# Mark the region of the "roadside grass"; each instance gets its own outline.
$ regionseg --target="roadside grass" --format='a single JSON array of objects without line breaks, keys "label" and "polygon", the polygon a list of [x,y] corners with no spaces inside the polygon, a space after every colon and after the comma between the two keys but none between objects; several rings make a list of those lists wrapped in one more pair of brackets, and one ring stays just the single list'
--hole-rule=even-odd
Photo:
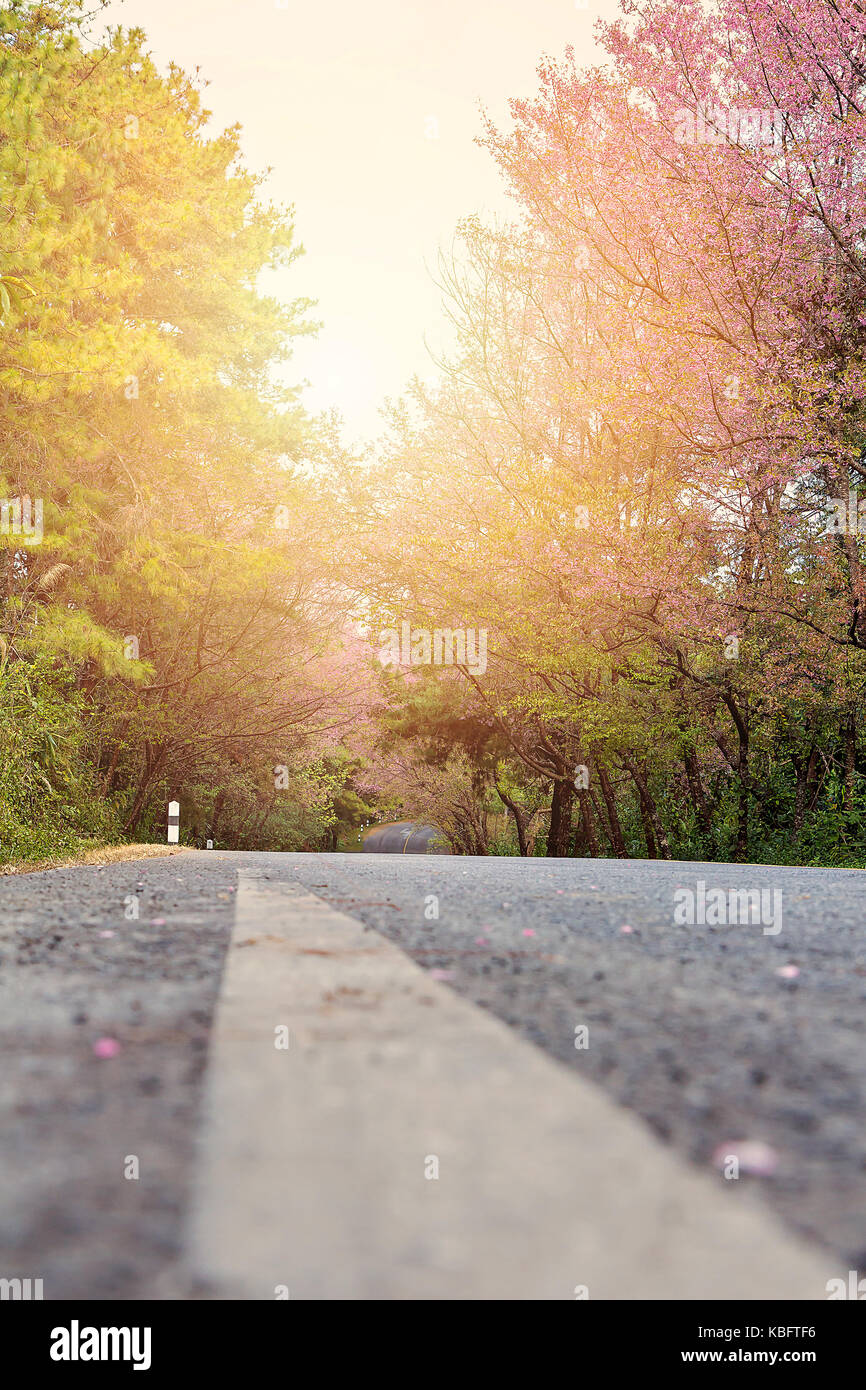
[{"label": "roadside grass", "polygon": [[0,864],[0,876],[34,873],[46,870],[82,866],[94,866],[175,855],[185,851],[187,847],[162,844],[131,843],[119,845],[98,845],[82,849],[68,857],[57,857]]}]

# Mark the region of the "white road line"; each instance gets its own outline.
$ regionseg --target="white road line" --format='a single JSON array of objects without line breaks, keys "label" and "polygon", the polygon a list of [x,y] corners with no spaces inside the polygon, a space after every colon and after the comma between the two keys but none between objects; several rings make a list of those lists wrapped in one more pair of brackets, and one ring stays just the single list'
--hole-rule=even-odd
[{"label": "white road line", "polygon": [[[237,913],[212,1040],[190,1246],[191,1273],[212,1296],[272,1300],[283,1285],[291,1298],[454,1298],[573,1299],[584,1285],[590,1299],[822,1298],[839,1261],[801,1245],[738,1185],[686,1166],[652,1136],[643,1123],[487,1014],[432,980],[393,944],[303,890],[240,872]],[[275,1047],[279,1027],[291,1033],[288,1051]]]}]

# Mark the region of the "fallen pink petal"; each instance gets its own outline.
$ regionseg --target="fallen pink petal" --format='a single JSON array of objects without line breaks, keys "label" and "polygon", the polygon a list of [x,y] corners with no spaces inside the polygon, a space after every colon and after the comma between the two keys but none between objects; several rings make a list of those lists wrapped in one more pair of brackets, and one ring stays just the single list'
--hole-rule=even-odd
[{"label": "fallen pink petal", "polygon": [[713,1154],[713,1165],[721,1170],[725,1169],[732,1159],[736,1159],[740,1173],[755,1176],[771,1176],[776,1172],[779,1162],[778,1152],[766,1142],[758,1140],[737,1140],[724,1143],[717,1146]]},{"label": "fallen pink petal", "polygon": [[93,1045],[93,1051],[96,1056],[101,1059],[109,1059],[114,1057],[119,1054],[121,1047],[120,1043],[114,1038],[104,1037],[97,1040]]}]

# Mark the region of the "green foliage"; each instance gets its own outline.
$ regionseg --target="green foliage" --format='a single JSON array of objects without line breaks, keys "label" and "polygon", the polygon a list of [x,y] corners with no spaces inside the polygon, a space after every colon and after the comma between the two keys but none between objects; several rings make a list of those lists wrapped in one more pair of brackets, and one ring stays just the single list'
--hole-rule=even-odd
[{"label": "green foliage", "polygon": [[[0,1],[0,478],[4,496],[41,509],[41,536],[12,528],[0,537],[0,637],[6,670],[2,699],[9,777],[0,789],[4,846],[22,846],[56,815],[59,834],[164,835],[165,798],[214,799],[222,785],[251,796],[291,731],[303,729],[322,702],[314,690],[296,688],[313,643],[327,641],[327,624],[311,595],[319,574],[315,487],[295,462],[313,451],[313,427],[274,367],[289,358],[293,337],[312,330],[306,301],[282,304],[257,291],[263,270],[289,265],[298,253],[289,213],[262,202],[260,180],[242,168],[238,128],[212,134],[196,82],[174,66],[161,75],[147,54],[143,32],[117,29],[98,47],[85,38],[89,7],[75,0],[46,4]],[[11,732],[28,688],[38,693],[62,775],[51,777],[41,751],[30,772],[25,761],[41,716],[35,715],[16,743]],[[98,786],[100,811],[83,815],[82,803]]]},{"label": "green foliage", "polygon": [[119,837],[118,807],[100,795],[88,755],[82,723],[83,701],[70,682],[42,661],[31,663],[5,663],[0,675],[0,862],[40,859],[66,853],[84,841],[105,842]]}]

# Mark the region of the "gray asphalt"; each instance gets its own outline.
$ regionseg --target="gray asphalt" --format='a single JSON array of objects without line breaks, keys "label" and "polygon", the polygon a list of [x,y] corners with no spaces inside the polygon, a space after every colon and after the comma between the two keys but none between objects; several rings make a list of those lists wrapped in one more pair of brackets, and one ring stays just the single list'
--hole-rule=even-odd
[{"label": "gray asphalt", "polygon": [[[129,1299],[154,1295],[181,1255],[183,1223],[194,1173],[197,1108],[219,973],[232,925],[235,876],[231,866],[201,854],[58,871],[0,879],[0,1277],[43,1278],[45,1298]],[[98,1057],[93,1050],[104,1038],[121,1046],[115,1057]],[[139,902],[139,920],[126,920],[124,900],[131,895]],[[127,1156],[139,1158],[140,1178],[124,1177]]]},{"label": "gray asphalt", "polygon": [[[776,1150],[779,1165],[772,1177],[744,1177],[794,1229],[838,1253],[845,1267],[866,1271],[866,876],[855,871],[605,860],[534,860],[405,856],[305,855],[273,870],[291,875],[338,908],[380,931],[428,969],[450,972],[449,986],[489,1010],[569,1067],[575,1068],[643,1117],[655,1133],[692,1162],[711,1167],[717,1147],[743,1139],[759,1139]],[[768,888],[782,891],[782,928],[778,935],[765,935],[760,925],[680,926],[673,923],[675,887],[694,887],[701,878],[709,888]],[[589,1025],[589,1047],[575,1050],[575,1026]],[[439,920],[424,919],[427,895],[437,895]],[[774,973],[789,964],[800,968],[791,980]]]},{"label": "gray asphalt", "polygon": [[[230,925],[237,866],[251,863],[266,877],[296,881],[390,939],[455,989],[632,1109],[688,1161],[712,1169],[715,1150],[745,1139],[762,1140],[777,1152],[778,1166],[773,1176],[742,1177],[791,1227],[839,1255],[840,1272],[866,1269],[866,1150],[863,1005],[866,1000],[866,878],[859,872],[633,861],[469,859],[432,856],[246,855],[216,852],[3,879],[0,890],[0,1277],[43,1277],[46,1297],[130,1298],[184,1295],[171,1276],[183,1252],[183,1225],[195,1176],[194,1144],[209,1029]],[[684,926],[674,924],[674,890],[703,878],[709,887],[777,888],[784,894],[780,934],[765,936],[760,925]],[[132,893],[141,903],[139,921],[124,918],[124,897]],[[121,1045],[116,1056],[97,1057],[93,1047],[106,1037]],[[140,1180],[122,1175],[128,1155],[139,1156]],[[575,1050],[575,1027],[588,1026],[589,1048]],[[796,965],[796,978],[775,972]]]}]

